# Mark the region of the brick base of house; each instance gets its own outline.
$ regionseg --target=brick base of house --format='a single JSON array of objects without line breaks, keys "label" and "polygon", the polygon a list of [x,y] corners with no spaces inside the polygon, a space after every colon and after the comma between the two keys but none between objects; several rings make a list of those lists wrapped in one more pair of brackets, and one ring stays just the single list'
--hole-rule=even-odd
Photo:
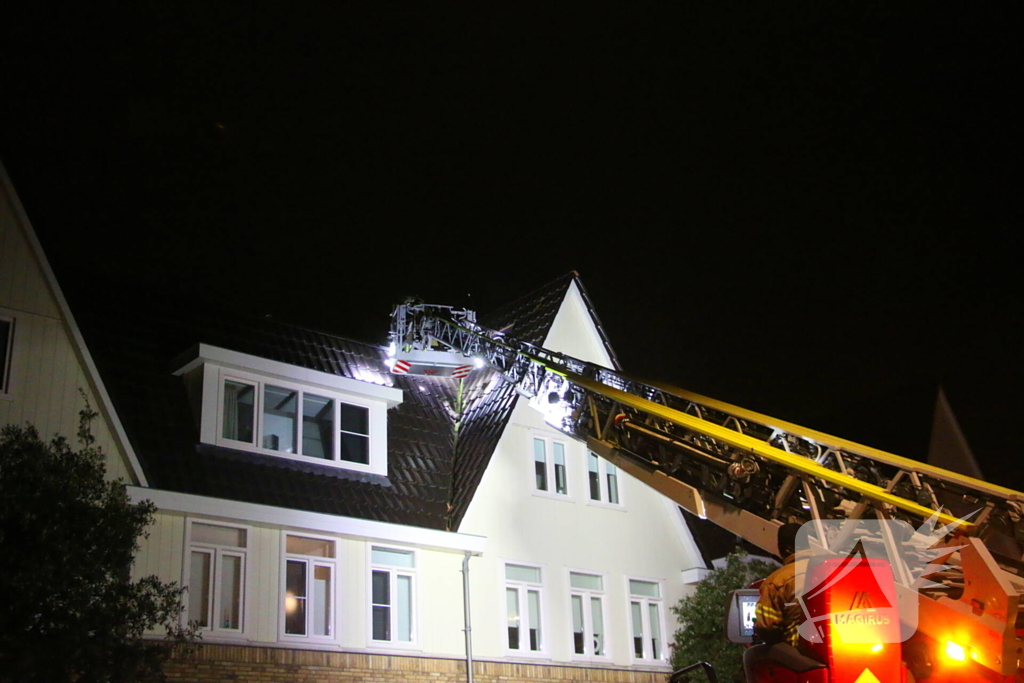
[{"label": "brick base of house", "polygon": [[[233,682],[274,683],[463,683],[467,680],[465,660],[404,656],[330,652],[233,645],[201,644],[196,652],[189,656],[171,660],[165,667],[168,683],[210,683]],[[474,683],[666,683],[667,673],[613,669],[482,661],[475,661],[474,666]]]}]

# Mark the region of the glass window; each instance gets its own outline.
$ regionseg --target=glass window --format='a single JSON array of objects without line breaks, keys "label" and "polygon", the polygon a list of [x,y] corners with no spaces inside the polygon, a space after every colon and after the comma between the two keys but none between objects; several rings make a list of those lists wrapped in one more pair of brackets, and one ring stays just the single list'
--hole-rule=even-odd
[{"label": "glass window", "polygon": [[633,643],[633,656],[639,660],[665,660],[667,655],[662,636],[662,613],[661,584],[657,582],[630,579],[629,583],[630,597],[630,613]]},{"label": "glass window", "polygon": [[367,408],[341,403],[340,408],[340,458],[346,461],[369,465],[369,412]]},{"label": "glass window", "polygon": [[506,593],[507,645],[509,650],[524,653],[536,653],[541,651],[543,643],[541,628],[541,568],[535,567],[507,564],[505,568],[506,580]]},{"label": "glass window", "polygon": [[537,490],[544,491],[548,491],[547,476],[547,471],[546,442],[542,439],[534,438],[534,465]]},{"label": "glass window", "polygon": [[333,399],[303,392],[302,454],[307,456],[325,459],[333,459],[334,413],[334,403]]},{"label": "glass window", "polygon": [[255,386],[231,380],[225,380],[224,386],[222,438],[249,443],[253,443],[254,437],[255,413]]},{"label": "glass window", "polygon": [[554,463],[555,485],[556,492],[560,494],[567,494],[567,483],[565,457],[565,448],[564,444],[557,442],[552,443],[554,455]]},{"label": "glass window", "polygon": [[298,392],[293,390],[265,384],[264,391],[263,418],[264,418],[262,444],[264,448],[287,453],[297,453],[297,446],[298,422],[297,418]]},{"label": "glass window", "polygon": [[0,317],[0,393],[6,393],[8,390],[8,376],[10,364],[11,350],[13,338],[13,319]]},{"label": "glass window", "polygon": [[325,638],[334,636],[333,598],[335,563],[335,542],[328,540],[289,535],[286,539],[285,592],[283,605],[285,635]]},{"label": "glass window", "polygon": [[371,631],[373,640],[378,641],[405,643],[413,643],[415,635],[414,612],[415,552],[373,547],[371,551]]},{"label": "glass window", "polygon": [[617,506],[622,506],[619,469],[612,463],[592,452],[588,452],[588,479],[590,500]]},{"label": "glass window", "polygon": [[603,596],[603,578],[598,575],[571,572],[570,577],[572,618],[574,653],[584,657],[607,657],[606,636],[604,632]]},{"label": "glass window", "polygon": [[200,627],[214,631],[242,631],[243,620],[245,568],[247,533],[245,529],[198,523],[192,523],[190,537],[188,603],[188,618],[199,623]]}]

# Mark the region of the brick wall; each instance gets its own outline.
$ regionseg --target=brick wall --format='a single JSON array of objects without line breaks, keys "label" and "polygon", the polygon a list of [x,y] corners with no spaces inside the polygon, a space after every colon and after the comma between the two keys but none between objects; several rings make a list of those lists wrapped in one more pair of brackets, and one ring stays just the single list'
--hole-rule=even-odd
[{"label": "brick wall", "polygon": [[[218,683],[225,682],[282,683],[462,683],[466,680],[464,660],[403,656],[329,652],[229,645],[202,644],[194,655],[170,661],[165,669],[169,683]],[[617,669],[477,661],[474,665],[474,683],[665,683],[668,674]]]}]

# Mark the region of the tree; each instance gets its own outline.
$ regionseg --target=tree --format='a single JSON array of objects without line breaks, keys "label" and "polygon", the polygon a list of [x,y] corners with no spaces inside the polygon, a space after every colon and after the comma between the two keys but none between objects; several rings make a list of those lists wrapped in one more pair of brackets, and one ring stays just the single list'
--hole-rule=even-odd
[{"label": "tree", "polygon": [[[0,429],[0,683],[48,681],[88,683],[162,680],[161,666],[175,647],[186,647],[195,638],[195,627],[180,627],[182,588],[151,576],[132,582],[130,574],[133,557],[157,509],[150,500],[132,504],[123,483],[105,480],[104,456],[91,433],[90,424],[97,414],[87,406],[80,412],[79,451],[72,450],[65,438],[57,435],[48,443],[41,440],[35,427],[9,425]],[[166,640],[143,639],[145,631],[162,626],[169,632]]]},{"label": "tree", "polygon": [[765,577],[777,567],[762,560],[750,560],[743,551],[738,548],[727,557],[726,565],[710,572],[707,577],[697,584],[696,592],[682,599],[672,610],[678,619],[681,628],[675,632],[672,647],[672,663],[674,670],[702,661],[711,663],[714,667],[719,680],[723,683],[743,683],[744,679],[742,667],[743,645],[727,641],[725,634],[725,621],[727,616],[729,593],[733,590],[744,588],[754,581]]}]

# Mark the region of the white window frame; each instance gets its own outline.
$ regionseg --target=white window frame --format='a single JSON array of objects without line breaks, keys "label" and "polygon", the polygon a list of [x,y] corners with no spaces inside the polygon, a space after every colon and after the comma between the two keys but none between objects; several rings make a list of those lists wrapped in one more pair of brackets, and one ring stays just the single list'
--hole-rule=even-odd
[{"label": "white window frame", "polygon": [[[420,561],[418,549],[370,542],[367,546],[367,562],[368,566],[366,598],[367,608],[367,639],[368,647],[375,648],[402,649],[419,649],[418,641],[419,595],[419,587],[417,578]],[[389,572],[390,626],[391,640],[378,640],[373,637],[373,572]],[[410,641],[394,640],[398,630],[397,576],[406,576],[411,578],[410,586],[412,594],[409,602],[410,616]],[[411,554],[413,559],[412,568],[378,564],[373,562],[373,548]]]},{"label": "white window frame", "polygon": [[[625,592],[627,596],[627,619],[629,638],[629,649],[632,662],[639,664],[668,664],[668,647],[666,639],[665,580],[635,576],[625,576]],[[650,640],[651,630],[649,605],[657,605],[658,609],[661,640],[660,656],[656,658],[651,655],[652,646]],[[632,609],[632,603],[639,603],[641,611],[642,645],[643,657],[637,657],[635,652],[634,631]],[[654,598],[647,596],[633,594],[630,587],[630,581],[639,581],[658,585],[659,598]]]},{"label": "white window frame", "polygon": [[[563,501],[572,499],[573,488],[570,475],[570,453],[569,444],[566,440],[554,438],[549,435],[538,432],[530,432],[528,444],[531,488],[534,495]],[[538,489],[536,479],[536,467],[535,444],[536,440],[544,443],[545,461],[545,474],[548,490]],[[557,492],[557,485],[555,459],[555,444],[561,445],[563,451],[565,463],[565,474],[564,478],[566,493]]]},{"label": "white window frame", "polygon": [[[625,510],[624,483],[623,470],[592,451],[588,450],[586,455],[587,461],[584,469],[586,500],[588,505],[617,510]],[[596,456],[598,465],[598,481],[600,500],[592,499],[590,480],[590,472],[591,456]],[[608,469],[609,465],[615,468],[616,480],[616,490],[618,502],[609,502],[609,492]]]},{"label": "white window frame", "polygon": [[[545,602],[545,594],[546,570],[544,566],[533,563],[510,560],[500,562],[500,580],[505,590],[501,591],[501,613],[505,627],[502,632],[505,651],[508,656],[532,658],[547,658],[549,635]],[[507,626],[509,621],[507,597],[507,591],[510,587],[519,590],[518,601],[520,620],[526,620],[526,628],[520,627],[520,648],[511,648],[508,644]],[[538,596],[540,635],[539,650],[529,650],[528,601],[527,592],[536,589]],[[540,573],[541,581],[538,583],[508,579],[506,572],[508,565],[537,569]],[[521,647],[525,643],[527,647]]]},{"label": "white window frame", "polygon": [[[382,444],[386,438],[386,408],[382,405],[376,405],[371,401],[322,388],[270,377],[223,368],[216,368],[216,398],[215,443],[221,446],[265,454],[297,461],[385,475],[387,474],[386,443]],[[262,447],[265,422],[264,413],[264,392],[267,385],[298,392],[296,416],[297,422],[297,444],[301,450],[303,422],[302,415],[304,393],[312,394],[333,400],[334,404],[332,450],[332,455],[330,459],[285,452]],[[225,438],[223,434],[225,384],[230,381],[254,386],[254,443]],[[340,417],[341,403],[367,410],[367,449],[369,462],[365,464],[340,459],[341,440]]]},{"label": "white window frame", "polygon": [[15,356],[13,351],[18,328],[17,319],[13,311],[0,307],[0,319],[10,324],[9,333],[6,348],[0,348],[0,353],[3,357],[2,370],[0,370],[0,399],[13,400],[14,396],[11,390],[11,383],[13,375],[12,368]]},{"label": "white window frame", "polygon": [[[338,605],[338,562],[339,544],[336,538],[298,531],[283,531],[281,535],[281,563],[279,615],[280,613],[279,640],[290,642],[333,643],[338,641],[339,637],[338,615],[342,613]],[[287,587],[287,565],[289,561],[304,561],[307,565],[307,583],[306,596],[307,600],[306,635],[286,633]],[[328,566],[331,571],[331,586],[329,595],[331,634],[326,636],[312,634],[312,621],[314,612],[310,607],[311,588],[316,566]],[[307,538],[332,543],[334,557],[326,558],[287,552],[287,540],[289,536]]]},{"label": "white window frame", "polygon": [[[211,556],[210,594],[208,598],[208,626],[199,628],[201,633],[216,637],[246,637],[248,630],[248,621],[246,611],[249,602],[247,592],[248,554],[251,549],[253,536],[252,527],[201,518],[189,518],[186,524],[185,552],[182,585],[189,589],[185,595],[185,607],[182,618],[188,621],[191,604],[191,564],[193,552],[202,552]],[[216,617],[219,613],[222,599],[219,588],[221,580],[222,558],[226,556],[239,557],[241,561],[239,585],[239,629],[230,629],[217,626]],[[244,548],[197,542],[193,542],[193,528],[195,524],[243,530],[245,532],[246,544]]]},{"label": "white window frame", "polygon": [[[566,584],[570,598],[568,619],[571,659],[577,661],[585,661],[604,662],[611,661],[610,652],[608,594],[607,585],[608,577],[606,573],[582,569],[567,568],[565,576]],[[576,653],[574,639],[572,605],[572,600],[574,596],[582,597],[584,637],[584,654]],[[593,625],[592,602],[591,598],[599,598],[601,606],[601,619],[603,627],[603,646],[604,654],[598,655],[594,653],[594,630]],[[600,577],[602,590],[576,588],[572,586],[572,574],[578,574],[596,577]]]}]

